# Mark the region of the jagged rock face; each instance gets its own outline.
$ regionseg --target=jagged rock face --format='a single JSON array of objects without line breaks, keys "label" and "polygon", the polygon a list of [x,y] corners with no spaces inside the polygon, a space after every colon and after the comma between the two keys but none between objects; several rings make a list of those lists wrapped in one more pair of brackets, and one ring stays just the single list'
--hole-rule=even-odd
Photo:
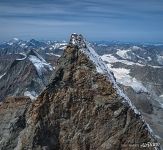
[{"label": "jagged rock face", "polygon": [[25,114],[30,103],[30,99],[27,97],[8,97],[4,102],[0,104],[0,149],[3,150],[12,150],[16,147],[18,140],[18,136],[20,132],[20,131],[24,129],[26,125],[25,118]]},{"label": "jagged rock face", "polygon": [[[117,92],[112,83],[107,76],[97,73],[95,65],[90,61],[88,57],[79,50],[79,47],[71,43],[67,47],[59,61],[59,65],[57,69],[56,74],[53,80],[46,89],[30,107],[26,115],[26,126],[19,137],[19,140],[15,150],[29,149],[38,150],[96,150],[111,150],[130,149],[134,150],[141,149],[140,145],[149,142],[155,142],[155,139],[151,135],[146,125],[139,114],[136,114],[132,108],[126,103],[122,103],[124,98],[117,94]],[[153,150],[155,147],[142,148],[144,149]],[[138,144],[135,148],[132,144]]]}]

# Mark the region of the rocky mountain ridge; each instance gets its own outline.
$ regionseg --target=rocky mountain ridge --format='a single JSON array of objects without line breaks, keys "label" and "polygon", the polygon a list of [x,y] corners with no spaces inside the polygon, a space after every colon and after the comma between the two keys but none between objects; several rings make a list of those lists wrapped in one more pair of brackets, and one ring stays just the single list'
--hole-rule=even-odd
[{"label": "rocky mountain ridge", "polygon": [[[110,72],[105,64],[92,48],[91,46],[81,35],[73,34],[70,39],[70,42],[64,51],[63,55],[59,59],[59,60],[55,75],[51,83],[47,87],[29,107],[25,115],[25,124],[23,129],[19,130],[18,136],[14,140],[10,137],[10,148],[7,141],[1,141],[1,149],[9,148],[8,149],[14,148],[16,150],[27,149],[40,150],[44,149],[49,150],[92,150],[96,149],[107,150],[133,149],[131,150],[144,149],[151,150],[156,149],[160,149],[156,139],[152,134],[149,127],[128,99],[118,87],[111,72]],[[153,144],[148,146],[148,142]]]}]

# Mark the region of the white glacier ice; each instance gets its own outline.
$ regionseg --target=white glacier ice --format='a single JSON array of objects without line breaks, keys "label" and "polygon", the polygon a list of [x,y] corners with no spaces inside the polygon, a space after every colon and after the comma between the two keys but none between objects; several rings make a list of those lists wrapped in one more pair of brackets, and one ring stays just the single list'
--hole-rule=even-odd
[{"label": "white glacier ice", "polygon": [[138,81],[136,78],[134,78],[129,75],[130,71],[130,69],[120,68],[110,68],[111,70],[114,74],[117,82],[123,85],[132,87],[135,92],[138,93],[143,92],[148,93],[148,92],[147,90],[141,82],[142,81]]},{"label": "white glacier ice", "polygon": [[117,55],[124,59],[131,59],[131,58],[128,54],[127,52],[132,51],[128,49],[126,50],[124,50],[118,49],[116,53]]},{"label": "white glacier ice", "polygon": [[43,59],[40,55],[35,52],[34,51],[35,55],[29,55],[28,57],[29,59],[33,64],[36,68],[37,72],[40,77],[42,76],[44,72],[46,72],[50,70],[51,72],[53,69],[53,67]]}]

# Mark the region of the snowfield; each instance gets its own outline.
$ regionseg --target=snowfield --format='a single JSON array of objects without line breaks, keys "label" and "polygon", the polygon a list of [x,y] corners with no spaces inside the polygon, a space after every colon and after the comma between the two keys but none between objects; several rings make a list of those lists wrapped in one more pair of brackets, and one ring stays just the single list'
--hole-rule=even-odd
[{"label": "snowfield", "polygon": [[110,54],[107,55],[105,55],[101,56],[102,60],[108,62],[108,64],[107,64],[110,69],[114,74],[117,82],[123,85],[132,87],[134,91],[138,93],[141,92],[148,92],[146,88],[145,88],[141,82],[134,78],[133,78],[129,75],[130,71],[129,69],[121,68],[112,68],[111,63],[119,62],[123,63],[127,65],[135,65],[144,66],[138,63],[134,63],[126,60],[118,60],[117,58]]},{"label": "snowfield", "polygon": [[47,55],[60,57],[62,56],[57,54],[51,53],[46,53]]},{"label": "snowfield", "polygon": [[132,50],[126,49],[128,50],[125,50],[117,49],[119,50],[116,52],[117,55],[124,59],[131,59],[131,57],[126,53]]},{"label": "snowfield", "polygon": [[5,72],[4,74],[0,75],[0,79],[6,74]]},{"label": "snowfield", "polygon": [[127,60],[120,60],[116,58],[116,57],[111,54],[106,54],[101,56],[102,60],[108,62],[109,63],[113,63],[120,62],[127,65],[131,66],[132,65],[145,66],[139,63],[135,63]]},{"label": "snowfield", "polygon": [[42,74],[50,70],[51,72],[53,69],[53,67],[49,64],[42,58],[37,57],[33,55],[29,55],[29,59],[33,64],[36,68],[37,72],[39,76],[40,76],[44,75]]},{"label": "snowfield", "polygon": [[113,72],[115,76],[117,82],[125,86],[129,86],[132,87],[132,88],[136,93],[145,92],[147,93],[148,92],[146,88],[144,87],[142,83],[135,78],[133,78],[129,75],[130,71],[129,69],[119,68],[110,68]]}]

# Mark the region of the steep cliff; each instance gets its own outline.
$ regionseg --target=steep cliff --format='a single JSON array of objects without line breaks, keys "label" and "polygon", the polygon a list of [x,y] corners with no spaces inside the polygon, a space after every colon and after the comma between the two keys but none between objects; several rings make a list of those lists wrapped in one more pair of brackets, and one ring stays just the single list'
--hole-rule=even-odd
[{"label": "steep cliff", "polygon": [[[158,149],[157,142],[153,136],[148,126],[145,122],[140,114],[119,88],[116,83],[113,75],[102,60],[98,56],[91,47],[91,45],[80,35],[72,34],[69,45],[67,47],[58,62],[58,69],[57,67],[55,76],[51,82],[38,98],[32,104],[26,113],[24,129],[19,134],[18,141],[15,147],[15,150],[122,150],[134,150],[145,149],[149,150]],[[3,149],[7,148],[3,145]],[[150,141],[152,145],[148,144]]]},{"label": "steep cliff", "polygon": [[27,97],[7,97],[4,102],[0,104],[0,149],[2,150],[6,150],[13,149],[16,147],[18,140],[18,136],[21,131],[26,127],[25,114],[30,103],[31,102],[29,98]]}]

